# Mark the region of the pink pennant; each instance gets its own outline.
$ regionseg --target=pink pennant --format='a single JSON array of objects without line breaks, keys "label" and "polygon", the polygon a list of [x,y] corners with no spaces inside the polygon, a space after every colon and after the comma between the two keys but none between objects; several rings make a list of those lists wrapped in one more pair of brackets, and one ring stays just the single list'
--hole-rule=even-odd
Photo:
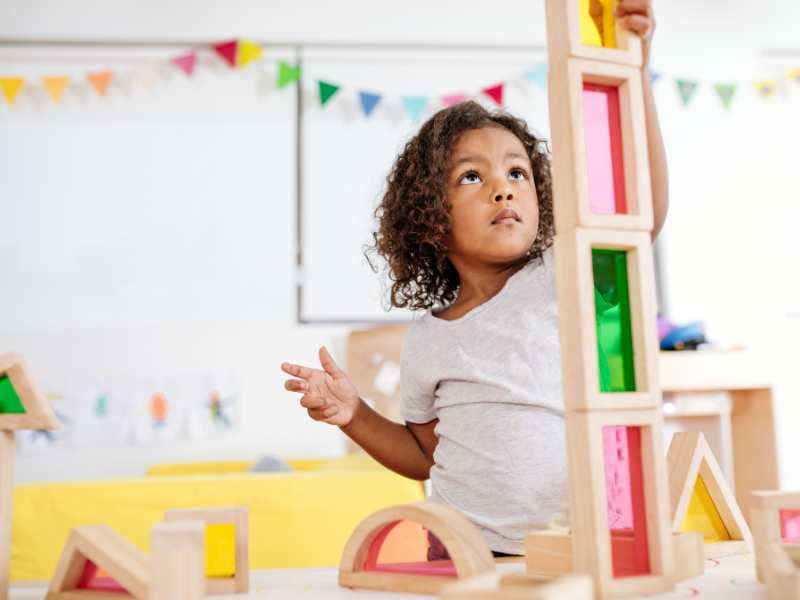
[{"label": "pink pennant", "polygon": [[230,41],[213,45],[212,48],[228,63],[230,67],[236,68],[237,50],[238,43],[235,39]]},{"label": "pink pennant", "polygon": [[193,51],[185,55],[178,57],[172,59],[172,63],[175,65],[188,76],[192,75],[196,62],[197,57],[195,52]]},{"label": "pink pennant", "polygon": [[442,96],[441,99],[442,102],[445,106],[450,107],[460,103],[466,100],[466,94],[462,93],[457,93],[459,94],[454,94]]},{"label": "pink pennant", "polygon": [[481,92],[488,96],[492,99],[501,107],[503,103],[503,98],[504,84],[501,83],[491,87],[483,89]]}]

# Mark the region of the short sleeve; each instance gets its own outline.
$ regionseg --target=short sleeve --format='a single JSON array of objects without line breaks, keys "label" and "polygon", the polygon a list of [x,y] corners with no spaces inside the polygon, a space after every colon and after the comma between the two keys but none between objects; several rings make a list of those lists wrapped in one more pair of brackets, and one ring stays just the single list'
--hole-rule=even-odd
[{"label": "short sleeve", "polygon": [[401,414],[406,421],[419,424],[428,423],[436,418],[435,402],[435,383],[432,379],[433,365],[427,364],[422,352],[424,347],[414,329],[420,325],[414,324],[409,330],[404,341],[401,357],[401,379],[400,383],[401,401]]}]

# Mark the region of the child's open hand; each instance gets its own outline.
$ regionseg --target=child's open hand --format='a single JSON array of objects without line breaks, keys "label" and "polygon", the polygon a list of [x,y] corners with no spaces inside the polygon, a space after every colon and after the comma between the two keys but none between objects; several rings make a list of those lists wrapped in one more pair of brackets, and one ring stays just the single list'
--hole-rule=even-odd
[{"label": "child's open hand", "polygon": [[619,0],[615,12],[615,16],[622,27],[638,35],[642,39],[643,65],[646,67],[649,63],[650,49],[655,27],[655,22],[652,4],[652,0]]},{"label": "child's open hand", "polygon": [[308,410],[308,414],[312,419],[339,426],[344,426],[350,423],[360,402],[357,390],[348,377],[336,364],[324,346],[319,349],[320,363],[324,370],[316,369],[288,363],[282,363],[281,368],[286,373],[300,379],[288,379],[285,383],[285,388],[290,391],[302,393],[300,404]]}]

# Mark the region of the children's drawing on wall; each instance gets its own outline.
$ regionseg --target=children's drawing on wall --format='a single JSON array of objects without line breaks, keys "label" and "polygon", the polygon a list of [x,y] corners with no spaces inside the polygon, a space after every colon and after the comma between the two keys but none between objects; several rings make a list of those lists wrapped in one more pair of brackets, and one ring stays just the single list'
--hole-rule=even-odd
[{"label": "children's drawing on wall", "polygon": [[220,376],[206,376],[200,380],[197,393],[202,400],[199,404],[194,404],[190,414],[188,424],[189,430],[188,434],[190,439],[197,439],[224,434],[233,428],[235,421],[235,414],[239,393],[239,385],[236,377],[231,374]]}]

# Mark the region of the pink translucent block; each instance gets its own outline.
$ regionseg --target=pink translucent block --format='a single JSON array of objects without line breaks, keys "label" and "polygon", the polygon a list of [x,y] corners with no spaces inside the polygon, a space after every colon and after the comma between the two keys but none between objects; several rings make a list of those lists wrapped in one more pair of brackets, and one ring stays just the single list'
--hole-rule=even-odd
[{"label": "pink translucent block", "polygon": [[[436,537],[418,524],[409,521],[399,520],[384,526],[378,533],[370,544],[363,566],[363,571],[395,573],[457,578],[457,571],[444,546]],[[435,554],[444,554],[444,556],[434,559],[426,559],[432,548]]]},{"label": "pink translucent block", "polygon": [[99,570],[98,566],[91,561],[87,560],[77,586],[78,589],[114,592],[127,592],[116,580]]},{"label": "pink translucent block", "polygon": [[595,214],[623,214],[627,213],[623,151],[618,88],[584,82],[583,93],[584,128],[590,204],[591,211]]},{"label": "pink translucent block", "polygon": [[800,542],[800,510],[785,509],[779,511],[780,522],[781,526],[781,537],[783,542]]}]

